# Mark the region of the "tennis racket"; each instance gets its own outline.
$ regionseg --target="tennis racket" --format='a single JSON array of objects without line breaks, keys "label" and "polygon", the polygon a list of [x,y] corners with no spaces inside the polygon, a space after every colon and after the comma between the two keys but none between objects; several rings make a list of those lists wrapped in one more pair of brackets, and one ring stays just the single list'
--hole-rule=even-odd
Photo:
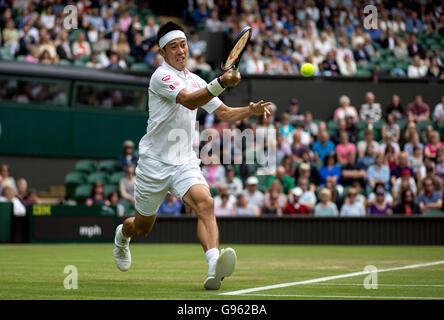
[{"label": "tennis racket", "polygon": [[236,75],[239,67],[240,60],[244,52],[246,47],[250,40],[252,33],[252,27],[246,26],[248,27],[243,28],[234,41],[234,45],[224,64],[222,65],[222,69],[224,72],[232,69],[233,75]]}]

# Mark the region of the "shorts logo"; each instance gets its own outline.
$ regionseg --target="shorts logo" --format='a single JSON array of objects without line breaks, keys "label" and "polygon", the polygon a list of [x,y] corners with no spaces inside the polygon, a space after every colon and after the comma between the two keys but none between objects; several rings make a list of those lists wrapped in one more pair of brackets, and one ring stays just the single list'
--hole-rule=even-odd
[{"label": "shorts logo", "polygon": [[205,179],[201,177],[197,177],[197,180],[200,181],[205,181]]},{"label": "shorts logo", "polygon": [[174,88],[176,87],[172,84],[168,87],[172,90],[176,89]]},{"label": "shorts logo", "polygon": [[170,80],[171,76],[169,75],[167,75],[163,77],[162,80],[162,81],[166,81]]}]

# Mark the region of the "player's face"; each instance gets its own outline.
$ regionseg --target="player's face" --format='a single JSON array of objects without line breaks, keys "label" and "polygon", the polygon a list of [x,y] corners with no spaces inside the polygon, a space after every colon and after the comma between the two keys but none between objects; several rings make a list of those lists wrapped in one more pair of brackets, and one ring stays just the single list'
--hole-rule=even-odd
[{"label": "player's face", "polygon": [[185,69],[186,64],[188,56],[188,44],[186,39],[174,39],[167,43],[164,49],[159,50],[161,54],[167,63],[176,69],[182,71]]}]

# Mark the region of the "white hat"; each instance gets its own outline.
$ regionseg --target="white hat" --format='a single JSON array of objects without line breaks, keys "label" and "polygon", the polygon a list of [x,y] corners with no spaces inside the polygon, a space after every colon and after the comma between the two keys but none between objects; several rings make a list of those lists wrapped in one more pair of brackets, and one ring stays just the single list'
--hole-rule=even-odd
[{"label": "white hat", "polygon": [[300,197],[303,193],[303,190],[299,187],[297,187],[292,190],[293,195]]},{"label": "white hat", "polygon": [[259,182],[257,178],[253,176],[252,176],[248,178],[246,182],[247,182],[247,185],[257,185]]}]

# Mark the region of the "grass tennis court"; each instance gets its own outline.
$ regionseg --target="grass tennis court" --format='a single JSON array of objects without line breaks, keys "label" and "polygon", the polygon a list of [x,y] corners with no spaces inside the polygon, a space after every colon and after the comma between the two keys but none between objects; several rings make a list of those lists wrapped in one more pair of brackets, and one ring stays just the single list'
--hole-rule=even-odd
[{"label": "grass tennis court", "polygon": [[[323,246],[233,245],[238,255],[238,265],[232,276],[225,280],[220,291],[204,291],[203,282],[208,268],[200,246],[188,244],[164,244],[160,245],[132,244],[131,249],[133,261],[131,269],[125,273],[118,271],[114,264],[111,244],[88,245],[84,244],[70,245],[59,244],[55,245],[0,245],[0,299],[207,299],[431,299],[444,299],[444,247]],[[443,262],[433,265],[378,273],[378,290],[366,290],[363,285],[366,275],[350,276],[331,280],[256,291],[238,295],[219,295],[229,292],[266,286],[303,281],[363,271],[366,265],[373,265],[380,269],[385,269],[432,262]],[[78,290],[66,290],[63,285],[65,265],[75,265],[78,270]]]}]

